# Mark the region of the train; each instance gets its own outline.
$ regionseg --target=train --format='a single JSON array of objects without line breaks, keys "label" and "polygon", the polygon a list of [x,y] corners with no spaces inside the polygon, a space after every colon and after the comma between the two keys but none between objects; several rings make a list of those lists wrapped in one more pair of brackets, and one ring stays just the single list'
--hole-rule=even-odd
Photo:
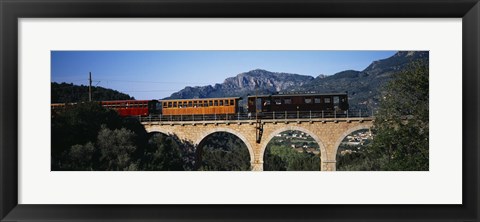
[{"label": "train", "polygon": [[[289,93],[280,93],[269,95],[261,95],[247,96],[246,110],[241,105],[242,97],[205,98],[193,99],[142,100],[133,100],[103,101],[99,102],[103,107],[116,110],[120,116],[125,117],[152,117],[152,116],[174,120],[183,120],[199,118],[231,119],[238,118],[242,115],[248,118],[283,118],[292,113],[298,115],[307,113],[311,116],[328,115],[341,115],[346,113],[349,108],[347,92],[343,93]],[[69,104],[51,104],[52,111],[62,108]]]}]

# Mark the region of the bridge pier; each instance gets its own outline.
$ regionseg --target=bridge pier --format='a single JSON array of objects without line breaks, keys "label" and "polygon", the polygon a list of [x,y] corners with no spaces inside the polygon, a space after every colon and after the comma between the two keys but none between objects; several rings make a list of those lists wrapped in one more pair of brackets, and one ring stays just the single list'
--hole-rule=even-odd
[{"label": "bridge pier", "polygon": [[251,170],[254,171],[263,171],[263,162],[252,162],[251,165]]},{"label": "bridge pier", "polygon": [[324,160],[326,161],[321,161],[321,171],[336,171],[336,161],[328,160]]}]

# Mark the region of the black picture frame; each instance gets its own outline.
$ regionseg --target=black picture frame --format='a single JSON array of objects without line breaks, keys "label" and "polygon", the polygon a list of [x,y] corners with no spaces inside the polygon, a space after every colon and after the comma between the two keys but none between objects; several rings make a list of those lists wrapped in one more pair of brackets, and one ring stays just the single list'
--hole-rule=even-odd
[{"label": "black picture frame", "polygon": [[[129,0],[108,1],[76,0],[0,0],[1,29],[0,122],[0,215],[1,221],[145,221],[331,221],[479,221],[479,163],[478,116],[480,32],[480,5],[478,0],[368,0],[364,1],[350,0],[245,0],[145,0],[141,1]],[[222,18],[231,17],[288,18],[301,17],[308,18],[312,17],[409,18],[462,18],[463,57],[462,92],[463,112],[462,116],[463,128],[463,205],[457,205],[18,205],[18,146],[18,78],[18,22],[18,18],[48,18],[72,18],[79,17],[96,18],[149,17],[209,17]],[[453,117],[445,121],[459,121]]]}]

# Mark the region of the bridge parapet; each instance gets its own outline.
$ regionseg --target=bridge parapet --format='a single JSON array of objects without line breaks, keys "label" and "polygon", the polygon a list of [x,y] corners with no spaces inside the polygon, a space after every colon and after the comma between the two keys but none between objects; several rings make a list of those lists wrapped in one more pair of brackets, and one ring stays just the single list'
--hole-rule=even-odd
[{"label": "bridge parapet", "polygon": [[[142,117],[144,118],[140,118],[140,122],[144,125],[194,125],[192,126],[199,125],[219,125],[223,124],[225,125],[236,124],[240,125],[241,124],[246,124],[253,125],[259,121],[253,119],[251,120],[201,120],[179,121],[168,121],[152,120],[147,117]],[[373,117],[355,117],[351,118],[315,118],[307,119],[309,118],[293,119],[260,119],[261,124],[267,124],[274,123],[272,124],[281,123],[286,123],[284,124],[293,123],[324,123],[331,122],[335,123],[342,122],[370,122],[375,121]]]}]

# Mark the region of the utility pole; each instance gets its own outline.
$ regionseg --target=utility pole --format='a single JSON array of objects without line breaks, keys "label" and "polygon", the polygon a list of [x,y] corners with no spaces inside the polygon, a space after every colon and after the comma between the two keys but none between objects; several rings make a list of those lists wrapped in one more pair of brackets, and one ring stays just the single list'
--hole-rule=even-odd
[{"label": "utility pole", "polygon": [[257,123],[258,121],[258,114],[259,110],[257,109],[259,109],[258,104],[258,85],[256,81],[255,82],[255,108],[256,114],[255,118]]},{"label": "utility pole", "polygon": [[92,100],[92,91],[91,89],[92,85],[92,81],[91,72],[89,72],[89,102],[93,101]]},{"label": "utility pole", "polygon": [[[263,126],[260,119],[258,119],[259,108],[262,108],[262,105],[261,100],[259,104],[258,100],[258,85],[256,81],[255,83],[255,100],[256,122],[256,143],[258,143],[258,145],[261,141],[261,139],[263,132]],[[263,109],[262,110],[263,112]]]}]

